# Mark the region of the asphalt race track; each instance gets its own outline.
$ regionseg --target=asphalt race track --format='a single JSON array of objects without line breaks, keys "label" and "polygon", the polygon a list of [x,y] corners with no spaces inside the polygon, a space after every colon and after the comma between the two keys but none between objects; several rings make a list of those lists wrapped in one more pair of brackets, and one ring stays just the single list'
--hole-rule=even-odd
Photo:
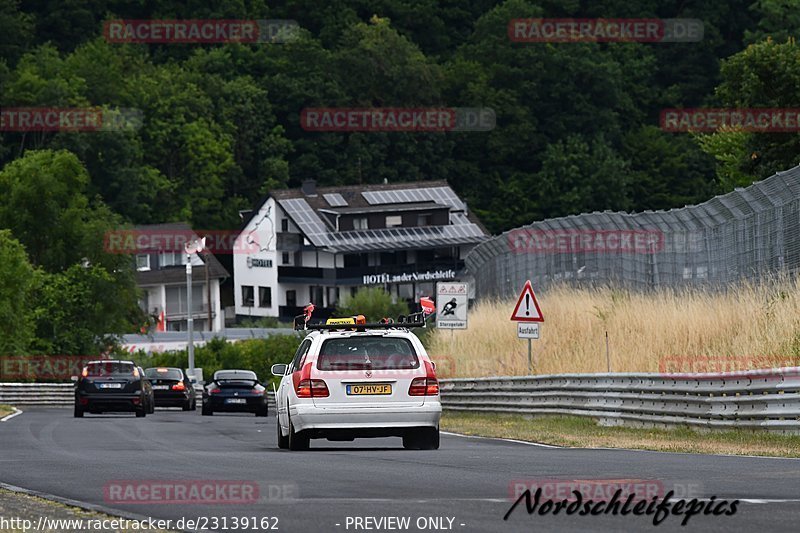
[{"label": "asphalt race track", "polygon": [[[560,449],[495,440],[443,435],[439,451],[409,451],[402,449],[400,438],[342,442],[312,441],[310,452],[292,452],[276,449],[275,417],[228,414],[203,417],[197,412],[161,410],[140,420],[130,415],[90,415],[76,420],[68,409],[27,408],[24,413],[0,425],[0,482],[140,515],[168,519],[226,517],[277,517],[278,532],[395,531],[404,529],[376,528],[374,521],[355,528],[354,517],[410,517],[408,531],[427,530],[476,532],[491,531],[796,531],[800,522],[800,460],[677,454],[616,450]],[[691,491],[690,497],[742,500],[734,516],[693,515],[686,527],[680,527],[681,517],[669,516],[656,528],[650,516],[579,516],[527,514],[524,503],[517,507],[506,522],[502,518],[512,505],[510,485],[516,480],[544,480],[553,478],[583,480],[656,480],[664,486]],[[173,481],[178,480],[246,481],[259,484],[258,501],[248,503],[204,504],[192,503],[109,503],[103,488],[121,481]],[[447,519],[427,521],[427,517],[453,518],[451,527]]]}]

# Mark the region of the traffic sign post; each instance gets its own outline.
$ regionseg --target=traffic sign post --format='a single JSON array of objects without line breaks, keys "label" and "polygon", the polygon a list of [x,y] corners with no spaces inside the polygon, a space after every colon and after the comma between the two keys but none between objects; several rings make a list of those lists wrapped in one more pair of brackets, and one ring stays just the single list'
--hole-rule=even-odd
[{"label": "traffic sign post", "polygon": [[468,301],[468,283],[454,282],[438,282],[437,287],[436,310],[437,308],[436,321],[436,327],[443,329],[467,329]]},{"label": "traffic sign post", "polygon": [[534,323],[518,322],[518,337],[525,339],[534,339],[538,340],[540,332],[539,327],[539,323]]},{"label": "traffic sign post", "polygon": [[532,374],[532,339],[540,339],[540,323],[545,321],[530,281],[531,280],[527,280],[518,298],[517,302],[510,319],[517,322],[518,337],[523,338],[528,340],[528,365],[529,375]]}]

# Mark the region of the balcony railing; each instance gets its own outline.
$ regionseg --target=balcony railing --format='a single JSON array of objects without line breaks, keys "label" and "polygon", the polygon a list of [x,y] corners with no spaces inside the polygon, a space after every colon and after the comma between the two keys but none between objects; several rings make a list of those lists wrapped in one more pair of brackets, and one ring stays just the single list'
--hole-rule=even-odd
[{"label": "balcony railing", "polygon": [[[167,307],[166,314],[167,319],[178,320],[188,318],[188,309],[184,302],[183,304],[173,307]],[[193,304],[192,309],[192,318],[207,318],[209,309],[208,303],[203,303],[201,304]],[[215,311],[216,307],[215,302],[211,303],[212,318],[216,315]]]},{"label": "balcony railing", "polygon": [[331,281],[335,280],[335,275],[333,275],[332,269],[326,269],[315,267],[289,266],[278,266],[278,274],[279,280],[293,279],[317,279],[330,278]]},{"label": "balcony railing", "polygon": [[363,267],[325,268],[314,267],[278,266],[278,281],[289,281],[294,279],[303,280],[315,280],[332,283],[338,281],[359,279],[366,275],[385,274],[394,275],[398,274],[451,269],[457,271],[463,269],[464,263],[461,259],[418,264],[394,265],[383,265]]}]

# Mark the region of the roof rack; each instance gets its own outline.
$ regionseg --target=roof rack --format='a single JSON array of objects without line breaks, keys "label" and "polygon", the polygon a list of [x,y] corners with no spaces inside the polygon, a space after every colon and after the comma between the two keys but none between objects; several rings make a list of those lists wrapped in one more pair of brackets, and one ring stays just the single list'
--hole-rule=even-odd
[{"label": "roof rack", "polygon": [[368,323],[354,320],[352,323],[308,323],[308,314],[297,315],[294,319],[294,330],[347,330],[364,331],[367,329],[407,329],[417,327],[427,327],[424,312],[418,312],[406,316],[401,314],[396,321],[389,318],[385,318],[376,323]]}]

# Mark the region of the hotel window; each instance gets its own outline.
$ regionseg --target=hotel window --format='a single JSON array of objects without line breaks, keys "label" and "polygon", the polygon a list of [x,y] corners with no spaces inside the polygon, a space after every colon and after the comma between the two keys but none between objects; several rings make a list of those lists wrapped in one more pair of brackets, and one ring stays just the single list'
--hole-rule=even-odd
[{"label": "hotel window", "polygon": [[396,215],[386,216],[386,227],[389,228],[398,227],[402,226],[402,216]]},{"label": "hotel window", "polygon": [[324,307],[323,294],[324,296],[324,288],[320,286],[309,286],[309,298],[311,303],[318,307]]},{"label": "hotel window", "polygon": [[140,309],[146,313],[149,313],[150,309],[149,308],[149,291],[144,290],[141,297],[138,302]]},{"label": "hotel window", "polygon": [[290,257],[288,252],[282,252],[282,265],[288,265],[290,262],[289,257]]},{"label": "hotel window", "polygon": [[296,307],[296,291],[294,290],[287,290],[286,293],[286,303],[287,307]]},{"label": "hotel window", "polygon": [[160,265],[161,267],[174,266],[178,266],[186,264],[186,257],[184,253],[178,252],[169,252],[161,254]]},{"label": "hotel window", "polygon": [[245,307],[254,307],[254,286],[247,286],[243,285],[241,288],[242,294],[242,305]]},{"label": "hotel window", "polygon": [[149,254],[137,254],[136,257],[136,263],[137,271],[150,271],[150,258]]},{"label": "hotel window", "polygon": [[417,218],[417,226],[430,226],[432,221],[432,217],[431,214],[427,213],[425,214],[419,214]]},{"label": "hotel window", "polygon": [[259,287],[259,307],[266,308],[271,307],[272,303],[271,298],[272,298],[271,293],[271,287]]},{"label": "hotel window", "polygon": [[[178,314],[181,315],[188,314],[188,301],[186,288],[184,284],[176,286],[169,286],[165,288],[166,306],[166,313],[168,318],[172,315]],[[205,299],[206,293],[204,284],[194,284],[192,287],[192,313],[199,313],[205,311]]]},{"label": "hotel window", "polygon": [[287,218],[283,218],[281,221],[281,231],[284,232],[288,232],[289,230],[289,221]]},{"label": "hotel window", "polygon": [[353,230],[364,230],[368,229],[368,221],[367,217],[357,217],[353,219]]},{"label": "hotel window", "polygon": [[333,307],[337,305],[339,298],[339,287],[327,287],[327,295],[328,307]]}]

